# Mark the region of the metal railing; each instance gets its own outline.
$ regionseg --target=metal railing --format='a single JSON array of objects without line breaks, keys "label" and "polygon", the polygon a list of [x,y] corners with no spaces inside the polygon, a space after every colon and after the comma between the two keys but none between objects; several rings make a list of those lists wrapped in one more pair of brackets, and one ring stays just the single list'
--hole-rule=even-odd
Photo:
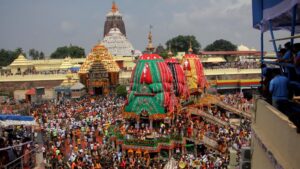
[{"label": "metal railing", "polygon": [[[26,167],[26,169],[33,169],[35,167],[36,161],[36,156],[37,148],[33,148],[35,149],[29,151],[28,153],[24,154],[16,159],[10,162],[3,166],[3,169],[24,169],[22,168]],[[28,156],[28,159],[25,159],[25,156]]]}]

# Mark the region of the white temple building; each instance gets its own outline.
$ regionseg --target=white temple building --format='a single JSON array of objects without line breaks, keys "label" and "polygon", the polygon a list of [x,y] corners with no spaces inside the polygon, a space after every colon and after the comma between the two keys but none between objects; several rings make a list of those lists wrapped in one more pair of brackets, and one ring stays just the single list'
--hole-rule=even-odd
[{"label": "white temple building", "polygon": [[109,51],[113,56],[131,56],[135,55],[133,51],[134,51],[134,49],[132,45],[129,41],[121,32],[118,28],[111,28],[108,34],[105,35],[102,41],[101,41],[104,45]]}]

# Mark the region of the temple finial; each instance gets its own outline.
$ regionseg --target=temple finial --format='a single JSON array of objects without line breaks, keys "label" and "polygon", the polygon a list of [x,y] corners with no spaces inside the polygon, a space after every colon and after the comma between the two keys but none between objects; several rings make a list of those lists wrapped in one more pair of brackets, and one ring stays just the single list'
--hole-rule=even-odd
[{"label": "temple finial", "polygon": [[148,36],[148,43],[147,48],[146,48],[149,53],[151,53],[155,50],[154,49],[152,42],[152,35],[151,28],[152,30],[152,25],[150,25],[150,30]]},{"label": "temple finial", "polygon": [[118,7],[115,2],[114,0],[112,3],[112,6],[111,11],[114,13],[118,11]]},{"label": "temple finial", "polygon": [[168,57],[172,57],[173,55],[172,51],[171,50],[171,43],[169,43],[168,49],[169,47],[168,53]]},{"label": "temple finial", "polygon": [[193,52],[191,40],[191,38],[189,42],[189,46],[188,53],[190,54],[194,53]]}]

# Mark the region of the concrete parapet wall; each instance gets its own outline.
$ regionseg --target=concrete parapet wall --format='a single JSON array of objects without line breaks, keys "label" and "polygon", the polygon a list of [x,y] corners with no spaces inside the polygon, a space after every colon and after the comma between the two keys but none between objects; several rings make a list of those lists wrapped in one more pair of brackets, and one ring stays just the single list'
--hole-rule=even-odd
[{"label": "concrete parapet wall", "polygon": [[4,82],[0,82],[0,91],[4,92],[12,92],[16,90],[27,90],[34,87],[45,87],[45,89],[51,89],[55,87],[60,85],[61,84],[63,80],[48,80],[46,81],[20,81]]},{"label": "concrete parapet wall", "polygon": [[[53,99],[55,97],[55,93],[54,89],[45,89],[45,94],[41,97],[44,99]],[[27,90],[15,90],[14,93],[14,99],[18,100],[25,99],[25,94]]]},{"label": "concrete parapet wall", "polygon": [[[300,165],[300,134],[297,134],[296,127],[293,123],[288,120],[288,117],[283,114],[263,100],[259,99],[257,101],[255,114],[254,114],[252,127],[253,131],[253,143],[252,147],[253,149],[252,168],[264,168],[270,164],[275,164],[272,161],[272,156],[283,168],[290,169],[298,169]],[[257,144],[261,141],[261,145]]]}]

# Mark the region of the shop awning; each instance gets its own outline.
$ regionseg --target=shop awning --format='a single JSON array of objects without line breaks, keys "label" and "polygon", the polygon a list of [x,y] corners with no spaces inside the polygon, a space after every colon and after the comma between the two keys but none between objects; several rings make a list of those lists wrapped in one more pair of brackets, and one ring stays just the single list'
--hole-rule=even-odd
[{"label": "shop awning", "polygon": [[33,117],[32,116],[28,116],[12,115],[0,115],[0,126],[5,126],[3,127],[14,125],[22,125],[29,126],[36,125],[36,123]]},{"label": "shop awning", "polygon": [[36,92],[35,88],[34,88],[27,90],[25,94],[26,95],[35,95],[36,93]]}]

